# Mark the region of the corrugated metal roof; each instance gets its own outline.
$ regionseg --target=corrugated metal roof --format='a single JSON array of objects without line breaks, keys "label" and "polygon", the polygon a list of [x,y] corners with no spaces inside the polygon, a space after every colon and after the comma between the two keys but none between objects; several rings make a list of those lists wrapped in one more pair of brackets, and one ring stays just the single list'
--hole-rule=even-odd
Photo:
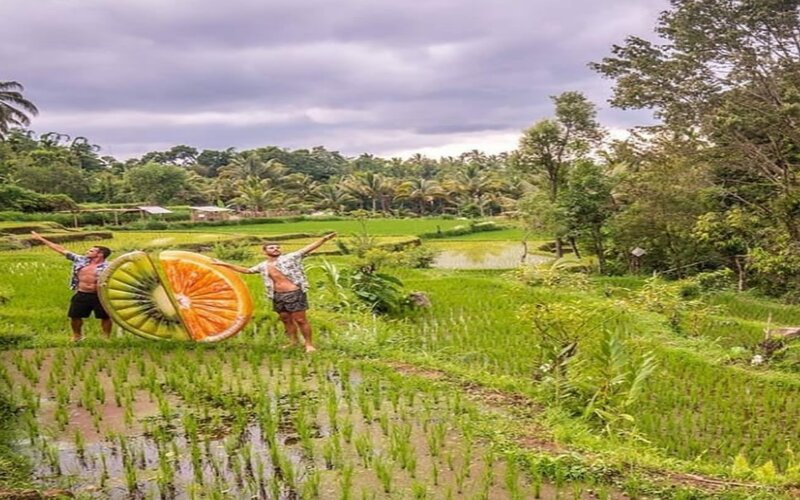
[{"label": "corrugated metal roof", "polygon": [[150,214],[163,214],[172,213],[172,211],[159,206],[137,206],[138,209]]},{"label": "corrugated metal roof", "polygon": [[190,209],[202,212],[228,212],[233,210],[221,207],[213,206],[191,206]]}]

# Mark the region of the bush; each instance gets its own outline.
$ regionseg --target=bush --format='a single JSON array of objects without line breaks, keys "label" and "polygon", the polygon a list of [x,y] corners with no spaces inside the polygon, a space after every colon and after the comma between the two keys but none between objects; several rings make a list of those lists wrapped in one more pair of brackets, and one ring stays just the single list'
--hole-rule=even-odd
[{"label": "bush", "polygon": [[527,284],[534,286],[540,286],[570,288],[581,290],[585,290],[589,288],[589,266],[585,263],[581,261],[565,258],[561,258],[551,263],[547,263],[536,266],[523,266],[517,271],[519,280],[520,279]]},{"label": "bush", "polygon": [[359,268],[350,274],[349,279],[350,288],[357,298],[367,306],[373,313],[382,314],[388,314],[400,312],[407,304],[406,297],[402,289],[403,283],[397,278],[388,274],[376,272],[376,268],[367,265]]},{"label": "bush", "polygon": [[70,210],[79,207],[69,196],[62,194],[41,194],[34,191],[13,185],[0,185],[0,210],[19,211],[28,213],[33,212],[50,212],[60,210]]},{"label": "bush", "polygon": [[232,242],[228,243],[216,243],[213,248],[214,255],[218,259],[227,261],[230,260],[243,262],[249,260],[252,256],[252,252],[247,242]]},{"label": "bush", "polygon": [[396,261],[397,265],[413,268],[424,269],[430,268],[435,260],[439,252],[429,247],[421,246],[416,246],[412,248],[402,251],[397,254]]},{"label": "bush", "polygon": [[454,236],[458,236],[470,234],[477,232],[496,231],[506,229],[504,226],[499,225],[492,221],[486,221],[484,222],[471,222],[468,224],[462,225],[458,225],[446,230],[441,230],[438,226],[436,232],[423,233],[419,235],[422,238],[428,238],[432,239],[437,238],[445,238]]},{"label": "bush", "polygon": [[733,271],[728,268],[724,268],[718,270],[699,273],[693,277],[693,279],[702,292],[713,292],[730,290],[734,288],[736,278]]}]

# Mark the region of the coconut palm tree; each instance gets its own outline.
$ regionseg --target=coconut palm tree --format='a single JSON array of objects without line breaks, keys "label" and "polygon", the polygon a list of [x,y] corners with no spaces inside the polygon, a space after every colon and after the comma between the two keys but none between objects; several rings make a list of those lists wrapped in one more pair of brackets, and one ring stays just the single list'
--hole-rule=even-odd
[{"label": "coconut palm tree", "polygon": [[250,177],[265,178],[277,181],[286,173],[287,168],[275,158],[264,162],[257,153],[251,153],[245,156],[241,155],[236,157],[230,164],[220,169],[220,175],[240,180],[244,180]]},{"label": "coconut palm tree", "polygon": [[335,184],[323,184],[316,187],[314,191],[314,197],[316,201],[316,208],[324,210],[329,209],[337,213],[344,211],[346,207],[356,201],[347,191]]},{"label": "coconut palm tree", "polygon": [[262,212],[271,205],[275,203],[280,194],[272,185],[268,179],[261,179],[255,176],[250,176],[238,183],[237,188],[238,197],[233,201],[255,212]]},{"label": "coconut palm tree", "polygon": [[11,128],[16,127],[27,127],[30,123],[30,115],[34,116],[38,114],[38,108],[30,101],[23,96],[24,87],[16,81],[0,81],[0,140],[4,140]]},{"label": "coconut palm tree", "polygon": [[407,200],[417,205],[417,210],[419,215],[425,215],[426,207],[444,196],[444,191],[437,181],[425,179],[417,178],[416,179],[408,180],[399,185],[397,198],[401,200]]},{"label": "coconut palm tree", "polygon": [[385,200],[389,193],[390,188],[385,177],[370,171],[358,174],[351,175],[344,180],[343,185],[349,194],[355,197],[371,204],[371,210],[373,213],[377,211],[379,201],[385,210]]},{"label": "coconut palm tree", "polygon": [[481,217],[485,215],[485,204],[481,204],[481,196],[485,194],[502,190],[502,183],[493,172],[481,170],[476,164],[468,164],[443,183],[443,187],[448,194],[450,199],[461,199],[461,204],[471,203],[479,208]]}]

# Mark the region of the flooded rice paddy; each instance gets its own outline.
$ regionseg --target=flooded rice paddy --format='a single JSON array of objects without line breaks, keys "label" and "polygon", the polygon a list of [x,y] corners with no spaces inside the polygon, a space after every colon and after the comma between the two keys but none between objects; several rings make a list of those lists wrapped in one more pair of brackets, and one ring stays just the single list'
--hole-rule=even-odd
[{"label": "flooded rice paddy", "polygon": [[444,269],[508,269],[517,267],[523,264],[539,264],[552,260],[551,257],[528,253],[523,261],[525,250],[521,242],[493,241],[467,241],[463,242],[440,242],[426,243],[440,252],[434,262],[433,267]]},{"label": "flooded rice paddy", "polygon": [[[504,457],[472,432],[469,422],[479,411],[457,391],[421,386],[394,372],[363,365],[314,357],[292,359],[256,350],[149,350],[57,348],[37,351],[11,351],[0,353],[0,390],[8,391],[24,410],[19,416],[23,428],[18,443],[32,462],[38,486],[66,488],[76,495],[92,498],[516,498],[552,497],[558,490]],[[591,498],[581,487],[562,485],[569,497]]]}]

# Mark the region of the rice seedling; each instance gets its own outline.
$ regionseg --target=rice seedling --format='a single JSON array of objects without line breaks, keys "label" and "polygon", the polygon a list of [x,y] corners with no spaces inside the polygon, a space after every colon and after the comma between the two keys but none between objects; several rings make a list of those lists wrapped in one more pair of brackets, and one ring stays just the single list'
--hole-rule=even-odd
[{"label": "rice seedling", "polygon": [[388,494],[392,493],[392,483],[393,475],[389,464],[380,456],[376,456],[373,461],[373,466],[376,474],[382,486],[384,493]]},{"label": "rice seedling", "polygon": [[354,467],[349,463],[340,468],[339,484],[340,486],[340,498],[343,500],[348,500],[352,498],[353,480]]}]

